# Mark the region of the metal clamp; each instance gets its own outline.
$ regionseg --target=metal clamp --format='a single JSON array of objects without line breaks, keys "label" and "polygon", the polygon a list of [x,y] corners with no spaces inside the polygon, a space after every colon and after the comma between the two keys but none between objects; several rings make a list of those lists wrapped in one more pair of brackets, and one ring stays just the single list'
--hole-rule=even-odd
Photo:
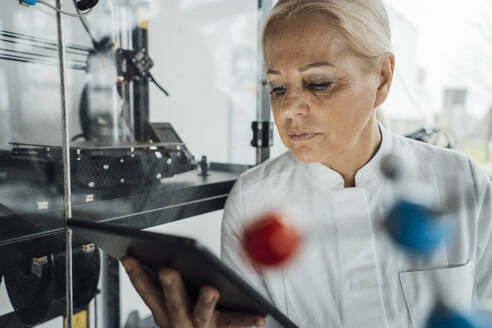
[{"label": "metal clamp", "polygon": [[146,49],[142,49],[138,51],[132,50],[119,49],[116,51],[118,75],[125,81],[129,81],[149,76],[150,69],[154,66],[154,63],[147,53]]},{"label": "metal clamp", "polygon": [[47,256],[43,256],[43,257],[36,258],[32,258],[31,265],[31,272],[39,278],[41,278],[43,272],[43,268],[48,262],[48,258]]},{"label": "metal clamp", "polygon": [[199,162],[197,167],[199,171],[199,174],[197,175],[204,177],[208,176],[209,174],[208,170],[210,169],[210,164],[207,158],[207,156],[202,156],[201,161]]},{"label": "metal clamp", "polygon": [[267,122],[269,121],[264,122],[254,121],[253,123],[252,121],[253,138],[251,142],[251,146],[257,148],[261,147],[266,148],[273,146],[273,122]]},{"label": "metal clamp", "polygon": [[83,253],[86,254],[93,253],[95,250],[95,244],[93,243],[89,243],[81,246],[82,250]]}]

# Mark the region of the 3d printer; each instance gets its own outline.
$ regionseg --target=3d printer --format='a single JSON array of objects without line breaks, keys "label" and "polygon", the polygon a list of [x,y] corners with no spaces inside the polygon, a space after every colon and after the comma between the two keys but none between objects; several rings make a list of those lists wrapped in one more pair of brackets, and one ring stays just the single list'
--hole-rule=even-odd
[{"label": "3d printer", "polygon": [[[149,121],[149,89],[152,83],[165,94],[169,95],[150,72],[154,64],[148,53],[148,31],[144,19],[132,16],[131,30],[119,28],[116,35],[96,41],[84,14],[98,4],[97,0],[75,0],[77,17],[91,39],[92,47],[69,43],[66,50],[78,57],[67,61],[68,68],[87,73],[88,78],[77,106],[81,133],[71,136],[70,151],[73,217],[145,228],[222,208],[228,193],[238,175],[249,166],[206,162],[206,158],[197,161],[170,123]],[[0,326],[11,327],[33,326],[64,314],[64,251],[63,170],[62,147],[55,144],[21,142],[10,140],[10,148],[0,150],[0,282],[6,286],[14,312],[0,316]],[[117,267],[117,262],[100,259],[99,250],[94,245],[73,240],[74,292],[74,312],[84,311],[96,294],[101,293],[106,313],[104,327],[119,327],[119,308],[114,299],[118,297],[118,276],[111,276],[100,292],[97,288],[100,276],[112,271],[104,267]],[[12,31],[0,30],[0,41],[12,45],[27,44],[44,52],[40,54],[12,49],[8,51],[0,50],[0,60],[58,66],[56,60],[57,43],[51,38],[41,38]],[[257,163],[267,158],[272,134],[268,103],[260,103],[260,120],[253,123],[253,146],[257,148]],[[129,11],[139,12],[146,7],[147,1],[134,1]],[[22,0],[22,4],[38,6],[43,0]],[[266,95],[259,93],[259,97],[264,100]]]}]

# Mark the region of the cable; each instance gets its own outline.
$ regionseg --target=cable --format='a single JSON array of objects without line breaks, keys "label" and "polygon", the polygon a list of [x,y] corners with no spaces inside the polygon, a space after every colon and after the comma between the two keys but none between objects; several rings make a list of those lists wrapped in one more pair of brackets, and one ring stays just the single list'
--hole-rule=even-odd
[{"label": "cable", "polygon": [[[80,9],[77,6],[77,0],[73,0],[73,2],[77,12],[77,14],[81,15],[79,18],[92,43],[95,48],[97,47],[98,43],[96,39],[89,29],[87,22],[83,16],[82,17]],[[90,8],[89,11],[91,10]]]},{"label": "cable", "polygon": [[81,133],[79,134],[78,134],[72,137],[71,142],[72,140],[72,142],[77,140],[81,138],[87,139],[85,135],[86,134]]},{"label": "cable", "polygon": [[150,79],[166,96],[169,96],[169,94],[155,79],[151,73],[148,74],[148,75]]},{"label": "cable", "polygon": [[82,13],[70,13],[59,9],[55,6],[52,5],[48,3],[44,0],[40,0],[37,2],[56,11],[62,14],[63,15],[73,17],[81,17],[86,15],[91,12],[92,8],[87,11]]},{"label": "cable", "polygon": [[83,16],[79,16],[79,18],[81,22],[89,37],[90,38],[93,45],[95,48],[98,44],[98,43],[94,36],[89,29],[88,25],[84,17]]},{"label": "cable", "polygon": [[[10,38],[17,40],[25,41],[27,45],[40,47],[41,46],[48,46],[51,48],[45,48],[48,50],[52,50],[57,51],[58,44],[54,41],[49,39],[37,37],[29,35],[18,33],[0,29],[0,37]],[[84,52],[83,53],[78,55],[86,55],[91,49],[87,47],[69,43],[67,43],[67,48],[76,51]],[[43,7],[32,7],[40,9]],[[5,40],[0,40],[1,41],[7,41]]]}]

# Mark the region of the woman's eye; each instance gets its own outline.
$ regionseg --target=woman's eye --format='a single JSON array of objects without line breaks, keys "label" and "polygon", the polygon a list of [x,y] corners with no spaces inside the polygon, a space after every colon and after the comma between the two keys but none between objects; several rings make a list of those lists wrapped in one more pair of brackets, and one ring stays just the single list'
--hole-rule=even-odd
[{"label": "woman's eye", "polygon": [[282,86],[280,87],[271,88],[273,89],[270,91],[271,96],[276,97],[283,96],[285,93],[285,87]]},{"label": "woman's eye", "polygon": [[321,91],[329,89],[332,85],[334,83],[330,82],[313,83],[315,82],[311,83],[308,83],[307,86],[309,90],[314,91]]}]

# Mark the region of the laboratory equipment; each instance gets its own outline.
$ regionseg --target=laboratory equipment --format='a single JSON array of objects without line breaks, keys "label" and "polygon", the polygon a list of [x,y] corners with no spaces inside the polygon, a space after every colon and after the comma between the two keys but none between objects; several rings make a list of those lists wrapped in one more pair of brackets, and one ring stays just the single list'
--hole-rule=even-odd
[{"label": "laboratory equipment", "polygon": [[[0,109],[4,122],[15,122],[10,130],[0,132],[2,144],[0,152],[0,205],[12,211],[1,212],[0,241],[0,255],[13,261],[3,261],[0,272],[2,286],[7,286],[15,312],[0,315],[0,326],[36,324],[67,313],[63,308],[61,260],[68,252],[58,249],[36,248],[36,254],[31,254],[26,243],[50,244],[50,235],[64,241],[64,206],[69,202],[73,217],[99,222],[103,221],[140,228],[146,228],[223,208],[228,193],[238,176],[251,166],[201,161],[199,168],[190,150],[170,123],[150,120],[149,85],[155,84],[163,93],[173,96],[177,90],[162,87],[151,72],[152,68],[160,63],[151,59],[148,49],[148,1],[112,1],[80,0],[76,2],[77,9],[64,0],[63,15],[72,14],[75,19],[65,21],[66,35],[66,63],[69,100],[70,128],[73,132],[66,141],[69,147],[71,196],[66,195],[63,190],[65,168],[60,145],[58,117],[43,117],[37,113],[49,114],[45,107],[51,106],[52,112],[59,113],[57,102],[44,105],[39,99],[51,101],[57,95],[59,82],[51,70],[58,74],[58,45],[55,25],[45,30],[36,30],[41,23],[53,21],[52,15],[61,10],[52,11],[37,0],[22,1],[31,7],[18,7],[18,1],[12,0],[3,5],[0,58],[5,65],[0,68],[0,94],[4,67],[18,65],[24,73],[22,87],[8,93],[16,101],[10,101],[1,93]],[[82,271],[78,265],[81,245],[74,239],[73,250],[74,311],[79,312],[78,290],[82,288],[77,274],[85,272],[102,285],[98,295],[103,312],[103,327],[120,327],[118,263],[100,259],[101,277],[90,270]],[[57,272],[46,286],[58,285],[51,300],[57,304],[48,306],[48,297],[42,300],[35,288],[30,295],[32,303],[43,302],[42,311],[24,311],[35,307],[17,301],[21,286],[34,275],[24,264],[34,262],[44,270],[33,270],[40,273]],[[253,144],[259,151],[258,163],[266,159],[271,142],[271,133],[267,138],[259,132],[262,141]],[[258,103],[266,113],[260,121],[259,131],[269,124],[268,101],[263,97]],[[270,1],[259,1],[258,12],[267,12]],[[7,75],[8,85],[17,86],[11,75]],[[3,112],[5,100],[9,107],[7,113]],[[16,256],[23,259],[22,264],[16,262]],[[101,14],[108,12],[108,16],[102,19]],[[45,283],[48,275],[41,274]],[[218,140],[210,140],[210,144],[216,144]],[[177,111],[181,108],[163,108]],[[271,124],[266,131],[273,131]]]},{"label": "laboratory equipment", "polygon": [[[395,245],[410,256],[417,258],[429,258],[442,245],[451,242],[455,227],[453,223],[452,206],[446,209],[438,207],[427,199],[423,198],[425,186],[414,185],[407,180],[405,169],[405,164],[396,156],[391,154],[385,156],[380,163],[382,174],[396,185],[394,199],[386,213],[382,228],[393,241]],[[253,221],[243,230],[242,241],[243,249],[255,266],[259,266],[263,269],[267,269],[277,266],[282,266],[294,257],[302,242],[319,242],[333,236],[333,232],[322,225],[306,229],[304,235],[279,212],[271,212]],[[426,328],[454,327],[459,328],[485,328],[489,326],[482,313],[475,310],[471,313],[465,313],[446,304],[446,299],[438,297],[427,321]],[[319,240],[310,232],[315,230],[320,231],[324,238]],[[454,196],[450,191],[446,203],[451,203]],[[436,295],[443,295],[438,290]]]}]

